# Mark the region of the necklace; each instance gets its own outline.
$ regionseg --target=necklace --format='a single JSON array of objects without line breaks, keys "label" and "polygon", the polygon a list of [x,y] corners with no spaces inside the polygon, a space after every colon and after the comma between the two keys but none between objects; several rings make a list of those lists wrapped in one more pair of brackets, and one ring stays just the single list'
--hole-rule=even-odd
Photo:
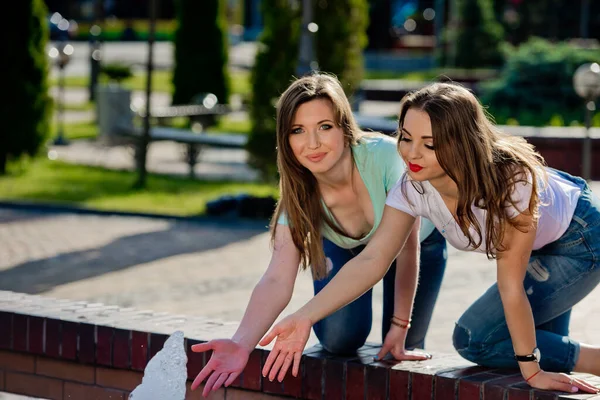
[{"label": "necklace", "polygon": [[446,233],[446,227],[455,220],[453,216],[451,219],[444,224],[442,225],[441,229],[441,233],[444,234]]}]

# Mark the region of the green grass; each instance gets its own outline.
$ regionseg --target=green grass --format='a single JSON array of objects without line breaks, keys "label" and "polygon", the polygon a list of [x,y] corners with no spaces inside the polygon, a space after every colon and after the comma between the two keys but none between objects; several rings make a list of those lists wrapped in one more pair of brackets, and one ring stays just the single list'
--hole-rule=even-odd
[{"label": "green grass", "polygon": [[251,121],[248,119],[241,120],[237,119],[232,119],[227,116],[223,116],[219,121],[217,125],[213,127],[207,129],[207,132],[214,133],[227,133],[244,134],[248,135],[251,130]]},{"label": "green grass", "polygon": [[[231,89],[232,93],[246,96],[251,92],[250,81],[250,72],[241,70],[231,71]],[[172,77],[172,71],[157,70],[152,73],[152,90],[158,92],[173,92]],[[132,77],[123,81],[123,86],[133,90],[145,90],[146,86],[146,72],[135,72]],[[69,76],[65,78],[65,87],[88,87],[89,83],[89,76]],[[58,79],[50,79],[50,86],[58,85]],[[100,83],[107,83],[108,79],[101,75],[99,79]]]},{"label": "green grass", "polygon": [[[90,111],[94,110],[95,106],[96,105],[92,102],[86,102],[82,103],[66,103],[64,106],[65,111]],[[56,111],[56,106],[54,109],[55,113]]]},{"label": "green grass", "polygon": [[460,79],[477,78],[486,79],[494,77],[497,73],[497,70],[491,69],[476,69],[472,70],[452,68],[436,68],[428,70],[407,72],[387,71],[365,71],[365,79],[397,79],[424,82],[434,81],[441,77],[446,76],[456,80]]},{"label": "green grass", "polygon": [[[98,127],[95,122],[91,121],[89,122],[81,122],[65,124],[64,127],[64,136],[67,140],[88,139],[96,138],[98,133]],[[57,126],[54,120],[51,129],[51,139],[53,139],[57,132]]]},{"label": "green grass", "polygon": [[7,176],[0,176],[0,199],[74,205],[103,210],[156,213],[178,216],[187,216],[202,215],[205,211],[206,203],[221,196],[247,193],[258,196],[277,195],[277,185],[225,181],[210,182],[149,174],[147,188],[142,190],[132,189],[137,175],[133,172],[112,171],[101,168],[72,165],[58,161],[51,161],[41,156],[24,165],[12,165]]}]

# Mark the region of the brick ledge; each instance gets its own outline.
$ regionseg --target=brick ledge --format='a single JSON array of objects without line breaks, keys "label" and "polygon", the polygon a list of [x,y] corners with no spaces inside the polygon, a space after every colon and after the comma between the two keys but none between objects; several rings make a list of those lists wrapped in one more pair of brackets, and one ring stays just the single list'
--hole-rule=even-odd
[{"label": "brick ledge", "polygon": [[[185,343],[188,360],[188,386],[208,360],[208,355],[191,353],[191,344],[231,335],[237,324],[208,320],[204,318],[143,311],[100,304],[56,299],[0,290],[0,391],[5,391],[54,399],[102,398],[123,399],[140,383],[146,363],[161,349],[169,334],[181,329],[186,335]],[[523,380],[518,371],[491,369],[476,366],[453,354],[434,353],[433,359],[420,362],[393,363],[388,361],[372,361],[379,348],[376,344],[367,344],[353,357],[335,357],[316,346],[306,350],[302,359],[301,375],[297,379],[288,374],[283,383],[271,382],[261,376],[261,368],[268,353],[268,349],[256,349],[252,354],[244,372],[231,387],[211,394],[211,399],[281,399],[285,398],[322,399],[355,399],[516,400],[600,399],[598,395],[577,395],[533,390]],[[186,398],[201,398],[201,393],[188,391]],[[590,381],[600,385],[600,378],[590,376]]]}]

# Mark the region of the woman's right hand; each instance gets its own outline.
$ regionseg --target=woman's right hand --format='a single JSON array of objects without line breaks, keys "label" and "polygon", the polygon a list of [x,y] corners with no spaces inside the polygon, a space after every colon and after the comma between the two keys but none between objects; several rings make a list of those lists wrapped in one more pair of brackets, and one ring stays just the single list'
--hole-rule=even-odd
[{"label": "woman's right hand", "polygon": [[271,330],[259,343],[262,347],[267,345],[276,339],[275,345],[269,354],[262,371],[264,378],[265,376],[272,382],[276,377],[280,383],[283,379],[288,369],[292,366],[292,373],[294,377],[298,376],[301,357],[305,346],[308,341],[312,324],[310,320],[292,313],[275,325]]},{"label": "woman's right hand", "polygon": [[208,377],[202,394],[205,398],[209,395],[211,390],[216,391],[224,384],[226,388],[238,377],[245,367],[249,358],[250,353],[248,349],[233,341],[228,339],[217,339],[205,343],[197,344],[192,346],[192,351],[198,353],[212,350],[211,358],[192,383],[191,389],[194,390]]}]

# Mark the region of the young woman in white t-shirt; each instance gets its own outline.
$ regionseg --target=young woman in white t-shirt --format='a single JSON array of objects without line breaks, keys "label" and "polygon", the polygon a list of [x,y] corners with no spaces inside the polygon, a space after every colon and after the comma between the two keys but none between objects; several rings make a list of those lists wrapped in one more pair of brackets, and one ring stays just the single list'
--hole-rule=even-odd
[{"label": "young woman in white t-shirt", "polygon": [[[497,282],[466,311],[457,323],[453,337],[454,346],[463,357],[484,366],[499,368],[519,366],[525,381],[535,388],[577,392],[598,393],[598,388],[564,373],[575,371],[600,375],[600,347],[580,343],[567,336],[571,308],[593,290],[600,281],[600,200],[594,196],[584,180],[544,166],[542,157],[522,138],[501,133],[489,120],[473,93],[458,85],[437,83],[406,96],[401,103],[398,150],[410,170],[389,193],[382,221],[373,238],[362,253],[347,263],[329,285],[298,311],[277,324],[261,342],[263,346],[278,338],[263,370],[264,375],[286,369],[293,359],[293,373],[298,371],[298,361],[312,325],[363,293],[384,275],[390,262],[402,248],[417,216],[429,218],[453,246],[468,251],[480,251],[497,260]],[[409,330],[411,316],[395,314],[392,319],[392,332]],[[390,349],[384,345],[377,357],[384,357]],[[408,305],[397,309],[411,309]]]}]

